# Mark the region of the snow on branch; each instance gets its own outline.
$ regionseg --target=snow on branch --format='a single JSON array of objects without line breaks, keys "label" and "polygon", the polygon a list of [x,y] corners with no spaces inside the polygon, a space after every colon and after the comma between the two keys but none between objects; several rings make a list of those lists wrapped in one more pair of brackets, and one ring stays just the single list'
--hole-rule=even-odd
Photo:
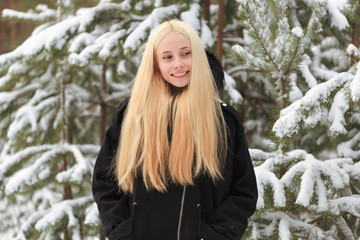
[{"label": "snow on branch", "polygon": [[[314,111],[321,109],[323,103],[327,103],[332,99],[329,99],[330,95],[350,82],[354,79],[353,75],[345,72],[337,75],[326,82],[319,84],[308,91],[303,98],[300,99],[281,111],[279,119],[274,123],[273,130],[278,138],[290,137],[294,134],[298,134],[301,124],[308,122],[312,122],[311,126],[304,125],[307,127],[314,127],[314,121],[311,121],[312,118],[316,118],[316,124],[322,121],[327,122],[328,119],[335,127],[329,131],[336,136],[340,132],[334,131],[339,129],[339,125],[343,127],[343,119],[340,117],[334,116],[335,112],[345,112],[340,108],[344,109],[348,104],[347,102],[341,102],[335,104],[341,104],[334,107],[331,113],[318,115],[318,111]],[[344,100],[346,99],[338,97],[338,100]]]},{"label": "snow on branch", "polygon": [[353,102],[359,102],[360,100],[360,61],[357,65],[357,71],[354,77],[354,78],[350,84],[351,96]]},{"label": "snow on branch", "polygon": [[[350,186],[351,179],[360,179],[360,169],[356,169],[352,159],[348,158],[341,158],[326,160],[325,161],[316,159],[313,155],[309,154],[303,150],[294,150],[284,154],[280,151],[269,153],[256,149],[250,149],[250,154],[254,162],[264,162],[254,168],[257,180],[258,196],[257,209],[264,209],[269,195],[265,195],[265,190],[268,185],[271,191],[271,195],[270,199],[274,200],[274,207],[285,207],[286,201],[286,192],[294,194],[294,199],[296,199],[296,204],[306,207],[310,207],[317,212],[323,212],[328,211],[333,207],[335,203],[330,203],[330,199],[335,192]],[[284,174],[284,167],[288,168]],[[313,203],[314,199],[316,199],[317,203]]]},{"label": "snow on branch", "polygon": [[3,152],[1,156],[5,159],[4,160],[0,165],[0,180],[4,180],[5,175],[11,168],[15,167],[15,165],[19,164],[27,159],[32,157],[33,156],[52,149],[52,145],[42,145],[40,146],[34,146],[26,148],[22,150],[11,156],[6,156]]},{"label": "snow on branch", "polygon": [[260,209],[265,207],[265,203],[264,199],[265,193],[265,188],[268,184],[270,186],[274,195],[274,206],[279,207],[284,207],[286,202],[284,187],[282,183],[276,176],[273,172],[269,171],[263,167],[259,166],[254,168],[256,176],[257,182],[258,196],[257,205],[257,209]]},{"label": "snow on branch", "polygon": [[51,52],[51,50],[63,50],[68,41],[75,34],[84,32],[95,21],[97,16],[105,12],[108,14],[112,11],[117,14],[119,14],[117,10],[124,11],[125,6],[121,2],[120,4],[107,2],[105,2],[90,8],[82,8],[78,10],[75,16],[70,15],[62,21],[52,25],[46,23],[40,26],[38,31],[35,32],[19,46],[14,51],[0,55],[0,72],[4,71],[7,68],[13,63],[23,57],[27,60],[32,60],[44,50]]},{"label": "snow on branch", "polygon": [[2,113],[8,110],[11,106],[15,100],[16,100],[21,97],[21,96],[35,91],[39,86],[40,85],[36,83],[32,83],[25,86],[24,87],[17,90],[14,90],[10,92],[0,92],[0,113]]},{"label": "snow on branch", "polygon": [[261,222],[266,221],[271,221],[270,224],[263,225],[259,224],[254,221],[249,221],[249,226],[256,229],[256,232],[253,232],[252,239],[260,239],[255,236],[259,235],[263,237],[267,237],[271,238],[278,230],[278,239],[285,240],[294,238],[309,239],[323,239],[336,240],[332,236],[333,233],[331,229],[329,231],[325,231],[311,224],[305,222],[298,219],[294,219],[283,212],[275,211],[268,211],[262,216],[257,220]]},{"label": "snow on branch", "polygon": [[[57,168],[59,157],[66,154],[71,154],[75,160],[75,164],[66,171],[59,173],[56,178],[62,183],[71,181],[78,184],[82,183],[83,176],[87,174],[90,176],[93,168],[92,160],[85,157],[81,151],[86,149],[86,153],[98,151],[98,146],[94,146],[78,147],[77,145],[63,144],[56,144],[54,145],[46,145],[29,147],[8,158],[9,159],[0,165],[1,168],[0,177],[2,177],[19,163],[26,161],[31,161],[32,163],[18,171],[14,174],[6,178],[5,185],[5,192],[9,195],[25,191],[30,187],[49,178],[51,174],[51,169]],[[89,151],[90,147],[94,150]]]},{"label": "snow on branch", "polygon": [[143,21],[129,34],[124,43],[123,48],[133,50],[138,49],[138,48],[141,44],[148,36],[148,30],[151,30],[155,28],[161,23],[162,19],[167,18],[165,17],[171,16],[180,11],[180,9],[184,7],[184,5],[169,5],[171,6],[155,8],[150,15],[148,15],[144,21]]},{"label": "snow on branch", "polygon": [[354,195],[350,196],[344,197],[328,201],[330,202],[331,210],[335,215],[339,215],[342,213],[349,213],[359,218],[360,218],[360,195]]},{"label": "snow on branch", "polygon": [[[38,123],[39,119],[43,117],[42,113],[49,111],[55,114],[54,110],[54,106],[59,102],[59,96],[53,95],[53,92],[49,91],[45,91],[41,89],[38,89],[28,103],[24,105],[18,109],[15,115],[15,119],[13,121],[10,125],[7,134],[7,136],[11,142],[25,129],[29,124],[32,132],[36,132],[38,129]],[[42,126],[46,126],[50,124],[46,124]],[[51,118],[48,118],[49,122]]]},{"label": "snow on branch", "polygon": [[[317,189],[316,196],[317,194],[318,203],[317,207],[318,211],[326,211],[328,208],[328,203],[327,196],[328,192],[327,188],[341,189],[350,185],[350,177],[343,168],[346,165],[352,166],[353,164],[352,159],[341,159],[322,161],[316,159],[312,154],[307,154],[306,158],[293,166],[282,176],[281,181],[285,186],[290,187],[295,182],[297,178],[301,178],[299,192],[297,196],[296,203],[305,207],[308,207],[314,194],[314,189]],[[297,187],[295,187],[293,191],[297,191]]]},{"label": "snow on branch", "polygon": [[236,83],[234,79],[229,75],[225,72],[224,73],[225,79],[225,83],[224,90],[229,94],[230,98],[230,102],[231,104],[235,104],[240,103],[243,99],[243,98],[239,92],[236,88]]},{"label": "snow on branch", "polygon": [[83,208],[87,206],[94,201],[93,200],[92,196],[85,196],[80,198],[68,200],[64,200],[60,202],[55,204],[47,211],[41,213],[41,217],[39,213],[33,213],[38,215],[32,219],[35,220],[30,223],[35,226],[35,229],[40,232],[44,231],[46,228],[53,227],[60,228],[64,220],[66,221],[66,225],[71,229],[75,228],[81,224],[79,216],[75,216],[79,208]]},{"label": "snow on branch", "polygon": [[254,70],[262,70],[269,71],[271,68],[271,64],[265,61],[261,58],[255,56],[249,52],[243,47],[239,45],[234,45],[232,48],[232,49],[240,58],[241,59],[246,59],[246,66],[253,69]]},{"label": "snow on branch", "polygon": [[[339,30],[343,30],[349,26],[347,19],[341,11],[343,11],[346,7],[348,3],[348,1],[340,0],[317,0],[317,2],[326,3],[329,14],[331,25],[333,27],[335,27],[339,29]],[[314,2],[313,0],[307,0],[305,1],[304,1],[308,6],[309,7],[313,6]]]},{"label": "snow on branch", "polygon": [[8,180],[5,186],[5,194],[10,195],[14,194],[17,192],[21,192],[25,191],[30,187],[48,178],[51,174],[51,165],[58,165],[55,163],[51,164],[51,161],[54,162],[53,159],[64,154],[65,152],[63,148],[59,146],[52,146],[52,148],[45,152],[41,154],[41,156],[36,159],[29,167],[25,167],[18,171],[7,179]]},{"label": "snow on branch", "polygon": [[72,182],[76,183],[77,184],[81,184],[84,178],[84,175],[91,173],[93,169],[93,167],[87,159],[85,159],[83,155],[76,145],[64,145],[64,150],[71,153],[74,157],[76,159],[76,163],[72,167],[65,171],[58,173],[56,177],[57,181],[61,183]]},{"label": "snow on branch", "polygon": [[358,132],[358,133],[347,141],[345,142],[340,143],[337,147],[337,153],[342,157],[348,157],[354,159],[359,159],[360,157],[360,149],[357,149],[358,144],[359,146],[360,140],[360,132]]},{"label": "snow on branch", "polygon": [[199,34],[200,32],[201,26],[199,18],[200,11],[200,7],[199,4],[195,3],[194,3],[190,5],[190,9],[187,11],[183,11],[180,16],[180,19],[188,24],[193,27],[195,31]]},{"label": "snow on branch", "polygon": [[[108,32],[104,33],[94,40],[94,42],[90,44],[83,49],[79,54],[73,52],[69,57],[69,63],[81,67],[88,65],[91,59],[97,55],[101,60],[105,60],[110,57],[114,49],[119,43],[121,38],[125,37],[125,31],[126,30],[122,29],[114,33]],[[74,43],[70,46],[70,51],[74,51],[74,50],[79,48],[78,45],[80,41],[82,42],[84,38],[88,42],[95,38],[90,34],[84,33],[78,37],[79,39],[75,38]]]},{"label": "snow on branch", "polygon": [[286,182],[276,176],[276,171],[280,166],[298,162],[303,160],[307,155],[306,151],[300,150],[294,150],[284,155],[279,151],[271,153],[267,153],[260,150],[254,149],[250,149],[251,158],[255,161],[263,161],[263,159],[267,159],[261,165],[254,168],[257,180],[258,192],[259,193],[258,197],[257,208],[260,209],[265,207],[265,189],[268,185],[272,189],[274,202],[274,207],[284,207],[286,203],[285,189],[283,188],[286,186]]},{"label": "snow on branch", "polygon": [[99,218],[99,212],[96,204],[95,202],[89,206],[86,210],[86,216],[84,222],[84,224],[92,226],[98,226],[100,225]]},{"label": "snow on branch", "polygon": [[331,22],[331,26],[334,27],[338,28],[339,30],[343,30],[348,27],[350,26],[348,21],[347,20],[347,19],[341,11],[346,7],[347,1],[332,0],[328,0],[328,9],[330,17]]},{"label": "snow on branch", "polygon": [[2,13],[2,17],[5,19],[12,19],[23,20],[27,21],[44,22],[58,19],[57,18],[57,14],[55,10],[51,9],[49,9],[47,5],[42,4],[40,4],[36,6],[36,11],[30,10],[27,12],[22,12],[10,9],[4,9]]}]

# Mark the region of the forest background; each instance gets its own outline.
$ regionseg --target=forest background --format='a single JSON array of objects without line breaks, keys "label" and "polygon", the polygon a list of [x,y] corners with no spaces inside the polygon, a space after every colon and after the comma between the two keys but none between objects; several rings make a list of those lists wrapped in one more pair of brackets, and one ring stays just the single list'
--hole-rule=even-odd
[{"label": "forest background", "polygon": [[117,0],[83,1],[75,0],[31,1],[1,0],[0,42],[0,205],[0,239],[104,239],[98,213],[91,194],[91,175],[96,156],[116,105],[130,94],[130,85],[139,63],[142,48],[153,28],[166,19],[178,18],[192,25],[199,33],[206,49],[215,53],[222,62],[226,77],[221,99],[236,107],[243,121],[256,174],[259,193],[256,213],[250,220],[244,239],[360,239],[360,49],[360,0],[202,0],[194,1],[148,0]]}]

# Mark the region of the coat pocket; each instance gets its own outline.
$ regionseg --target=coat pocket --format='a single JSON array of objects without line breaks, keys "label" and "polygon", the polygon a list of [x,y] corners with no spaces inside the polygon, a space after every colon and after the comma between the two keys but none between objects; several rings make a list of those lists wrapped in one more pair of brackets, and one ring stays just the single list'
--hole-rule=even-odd
[{"label": "coat pocket", "polygon": [[201,235],[199,235],[199,240],[227,240],[229,239],[219,233],[208,224],[206,222],[202,221],[198,224],[200,224],[199,229]]},{"label": "coat pocket", "polygon": [[109,240],[125,240],[129,239],[130,234],[130,219],[128,219],[118,225],[110,234],[108,237]]}]

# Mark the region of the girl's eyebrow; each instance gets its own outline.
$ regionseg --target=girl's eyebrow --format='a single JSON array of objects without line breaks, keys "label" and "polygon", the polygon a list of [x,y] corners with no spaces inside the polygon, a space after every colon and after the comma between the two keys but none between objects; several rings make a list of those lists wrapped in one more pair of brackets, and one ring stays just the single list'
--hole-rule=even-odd
[{"label": "girl's eyebrow", "polygon": [[[172,51],[165,51],[161,53],[161,55],[166,54],[172,53]],[[178,50],[182,50],[190,48],[191,50],[191,47],[187,46],[185,46],[181,48]]]}]

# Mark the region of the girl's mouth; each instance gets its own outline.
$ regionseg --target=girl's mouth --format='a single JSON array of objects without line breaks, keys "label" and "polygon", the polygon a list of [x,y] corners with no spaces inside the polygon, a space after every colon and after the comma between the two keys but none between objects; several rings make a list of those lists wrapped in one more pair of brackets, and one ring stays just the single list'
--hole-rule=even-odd
[{"label": "girl's mouth", "polygon": [[185,71],[187,72],[177,73],[171,74],[172,76],[177,77],[182,77],[187,74],[189,73],[189,71]]}]

